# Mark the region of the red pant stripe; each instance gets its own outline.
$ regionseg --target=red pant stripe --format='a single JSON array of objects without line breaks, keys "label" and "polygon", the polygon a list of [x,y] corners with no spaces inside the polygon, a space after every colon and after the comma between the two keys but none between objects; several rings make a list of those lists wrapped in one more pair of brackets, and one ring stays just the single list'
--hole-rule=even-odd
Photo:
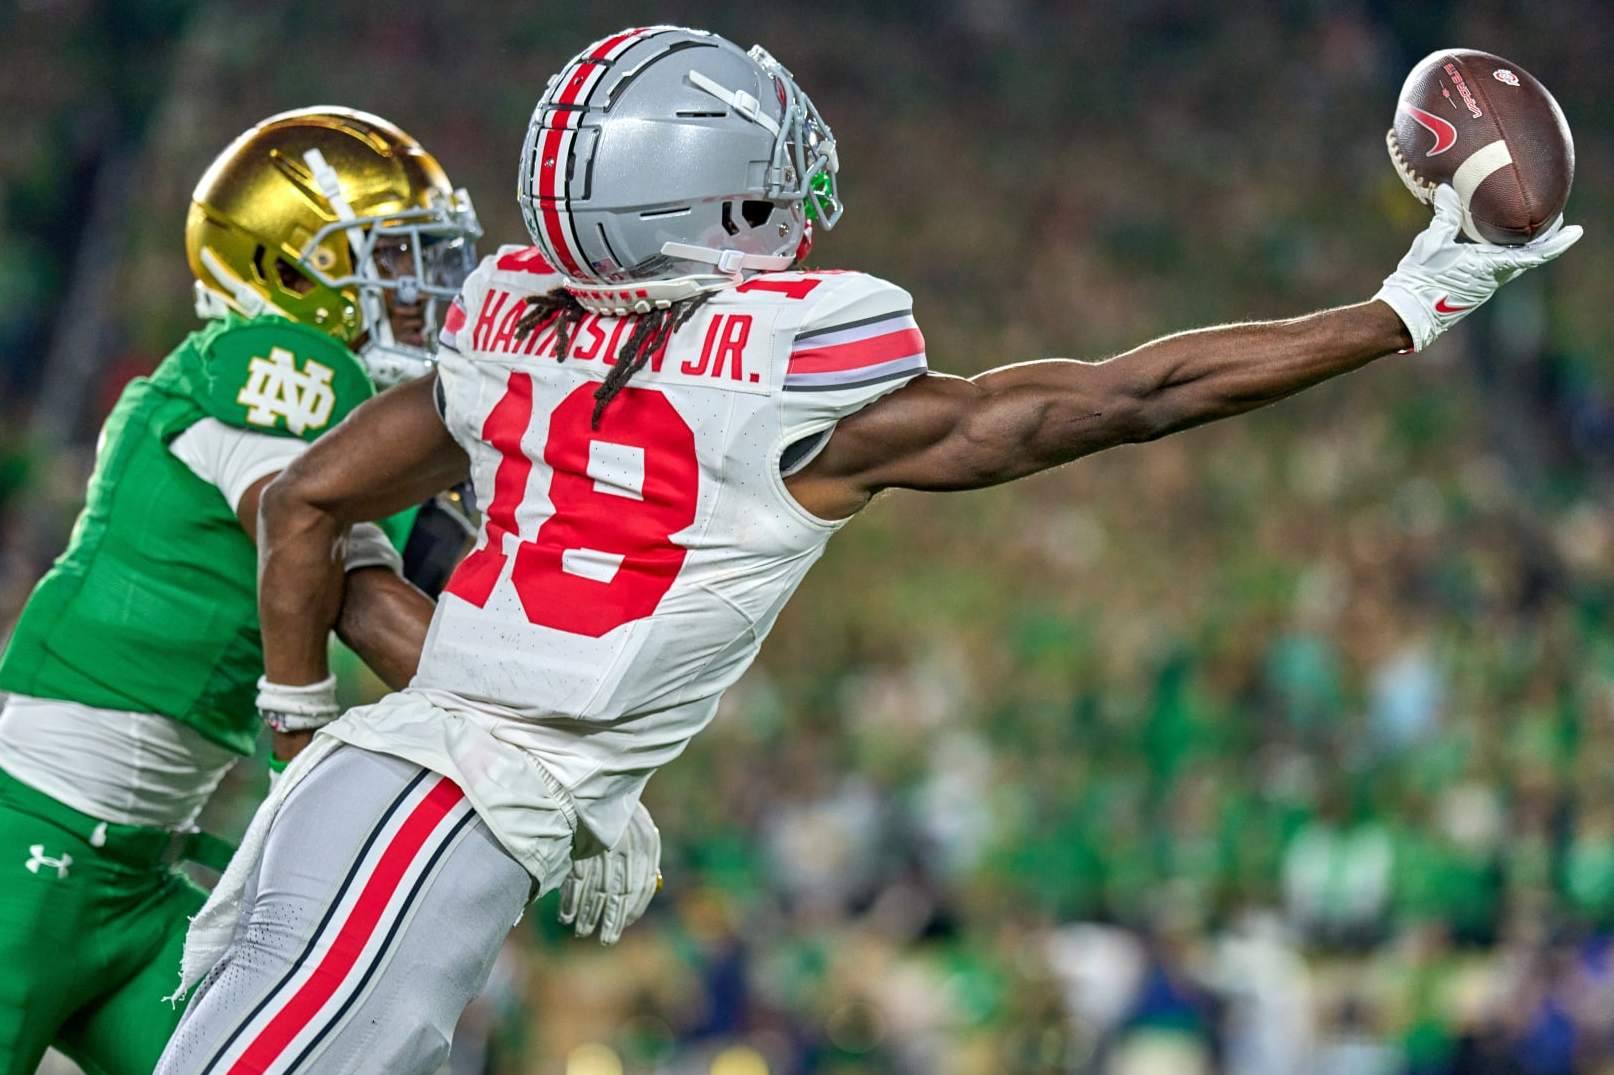
[{"label": "red pant stripe", "polygon": [[464,796],[458,785],[444,776],[414,808],[379,857],[362,890],[322,960],[311,975],[259,1033],[230,1069],[231,1075],[254,1075],[267,1069],[332,998],[353,969],[405,874],[427,840]]}]

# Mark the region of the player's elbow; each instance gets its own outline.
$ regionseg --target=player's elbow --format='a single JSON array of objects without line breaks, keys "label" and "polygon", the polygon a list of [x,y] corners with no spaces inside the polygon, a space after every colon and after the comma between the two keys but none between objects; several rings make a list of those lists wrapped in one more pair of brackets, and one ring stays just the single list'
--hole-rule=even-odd
[{"label": "player's elbow", "polygon": [[1062,429],[1061,439],[1079,445],[1079,454],[1088,454],[1110,447],[1153,440],[1170,431],[1171,396],[1159,382],[1128,371],[1114,370],[1103,381],[1096,392],[1062,402],[1047,419]]},{"label": "player's elbow", "polygon": [[[1102,403],[1104,423],[1116,443],[1142,443],[1152,441],[1184,428],[1186,414],[1192,409],[1185,386],[1152,371],[1117,369],[1115,376],[1110,379]],[[1115,363],[1118,368],[1129,364]]]},{"label": "player's elbow", "polygon": [[1011,420],[984,424],[976,433],[973,458],[982,462],[991,473],[979,475],[979,484],[990,484],[1049,469],[1115,446],[1151,439],[1161,434],[1153,393],[1126,380],[1106,378],[1101,385],[1087,384],[1080,390],[1033,391],[1022,395],[1006,408],[1013,416]]},{"label": "player's elbow", "polygon": [[1171,431],[1170,407],[1160,393],[1151,391],[1117,393],[1107,400],[1104,411],[1105,422],[1117,444],[1134,444],[1155,440]]},{"label": "player's elbow", "polygon": [[335,517],[321,502],[318,479],[294,463],[266,487],[260,501],[258,523],[260,536],[269,545],[328,532],[334,534],[339,526]]}]

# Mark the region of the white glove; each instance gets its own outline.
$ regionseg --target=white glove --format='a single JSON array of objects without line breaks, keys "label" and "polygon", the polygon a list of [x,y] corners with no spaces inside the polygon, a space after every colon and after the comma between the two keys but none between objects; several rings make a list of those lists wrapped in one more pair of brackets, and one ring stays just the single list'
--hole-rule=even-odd
[{"label": "white glove", "polygon": [[1500,287],[1524,271],[1553,260],[1580,239],[1583,230],[1579,225],[1563,226],[1561,219],[1542,235],[1522,246],[1502,246],[1488,243],[1458,242],[1463,216],[1459,197],[1451,185],[1441,184],[1433,194],[1434,220],[1414,241],[1408,253],[1374,297],[1390,305],[1409,330],[1416,350],[1421,350],[1474,309],[1489,299]]},{"label": "white glove", "polygon": [[336,698],[336,678],[332,675],[320,682],[299,686],[289,686],[276,684],[263,677],[258,680],[256,707],[262,720],[275,732],[294,732],[319,728],[336,719],[341,714]]},{"label": "white glove", "polygon": [[641,918],[660,886],[660,834],[644,806],[639,804],[624,833],[612,849],[572,861],[570,873],[563,885],[559,915],[562,924],[574,923],[577,937],[588,936],[598,925],[601,945],[612,945],[619,939],[625,928]]}]

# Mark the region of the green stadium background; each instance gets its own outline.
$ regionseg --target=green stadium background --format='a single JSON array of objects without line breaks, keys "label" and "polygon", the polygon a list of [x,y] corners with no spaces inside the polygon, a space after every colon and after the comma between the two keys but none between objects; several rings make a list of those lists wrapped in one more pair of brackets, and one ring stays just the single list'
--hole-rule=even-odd
[{"label": "green stadium background", "polygon": [[[125,380],[146,371],[193,323],[180,233],[189,189],[213,153],[250,122],[282,108],[332,102],[380,112],[416,135],[473,194],[493,244],[524,240],[511,182],[526,117],[549,75],[580,46],[624,24],[681,20],[769,46],[813,95],[839,136],[847,214],[812,262],[876,272],[911,289],[934,367],[959,374],[1046,354],[1100,357],[1162,333],[1215,321],[1281,316],[1367,297],[1426,218],[1391,172],[1382,142],[1404,71],[1436,46],[1474,46],[1508,55],[1553,88],[1575,131],[1580,172],[1569,210],[1588,236],[1561,264],[1523,279],[1425,355],[1399,357],[1248,418],[1101,456],[1008,488],[959,496],[888,495],[836,541],[715,723],[647,792],[665,839],[666,891],[614,951],[563,935],[548,900],[525,917],[462,1031],[454,1071],[516,1075],[983,1075],[987,1073],[1431,1075],[1614,1073],[1614,275],[1610,275],[1614,12],[1606,3],[1058,3],[1033,0],[776,4],[242,2],[30,0],[0,13],[0,633],[68,534],[103,416]],[[238,834],[265,784],[261,763],[236,767],[208,819]],[[343,687],[352,700],[376,696],[377,683],[350,666]]]}]

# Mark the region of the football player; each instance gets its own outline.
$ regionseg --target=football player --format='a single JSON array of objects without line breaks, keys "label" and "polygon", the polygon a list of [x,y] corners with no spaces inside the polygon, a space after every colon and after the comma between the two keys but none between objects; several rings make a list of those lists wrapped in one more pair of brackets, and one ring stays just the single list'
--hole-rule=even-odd
[{"label": "football player", "polygon": [[[863,273],[794,270],[810,225],[831,228],[841,216],[834,137],[793,77],[769,55],[699,31],[662,26],[624,31],[588,47],[553,79],[534,112],[521,157],[519,195],[535,248],[505,248],[481,262],[448,314],[436,374],[374,400],[289,467],[264,495],[260,597],[269,684],[331,714],[323,634],[340,614],[333,551],[344,528],[416,501],[468,466],[484,513],[479,543],[450,579],[410,687],[326,725],[265,805],[186,943],[185,982],[207,975],[159,1070],[167,1075],[244,1071],[431,1072],[446,1051],[452,1026],[532,892],[559,884],[575,843],[612,847],[637,839],[637,802],[648,778],[704,727],[831,536],[883,489],[964,490],[1012,480],[1117,445],[1145,441],[1263,405],[1389,354],[1423,348],[1517,273],[1555,258],[1580,236],[1574,227],[1516,249],[1456,242],[1462,211],[1451,189],[1438,193],[1436,217],[1372,300],[1278,322],[1227,325],[1165,337],[1102,363],[1049,360],[1002,367],[969,379],[931,373],[906,291]],[[608,895],[631,891],[630,877],[609,877]]]},{"label": "football player", "polygon": [[[230,848],[193,830],[196,817],[225,771],[255,743],[254,685],[263,669],[255,600],[255,525],[260,494],[272,477],[382,385],[425,372],[430,335],[472,264],[479,227],[470,203],[415,140],[380,118],[343,109],[319,108],[277,115],[248,130],[214,161],[194,191],[184,238],[206,326],[188,336],[152,373],[127,387],[104,426],[85,505],[66,550],[31,595],[0,662],[0,688],[10,693],[0,723],[0,1072],[31,1073],[52,1043],[93,1073],[144,1075],[154,1067],[180,1012],[160,999],[170,992],[187,921],[205,894],[173,867],[185,857],[222,869]],[[432,602],[397,574],[411,513],[353,528],[337,561],[348,582],[338,632],[387,683],[400,687],[411,676]]]}]

